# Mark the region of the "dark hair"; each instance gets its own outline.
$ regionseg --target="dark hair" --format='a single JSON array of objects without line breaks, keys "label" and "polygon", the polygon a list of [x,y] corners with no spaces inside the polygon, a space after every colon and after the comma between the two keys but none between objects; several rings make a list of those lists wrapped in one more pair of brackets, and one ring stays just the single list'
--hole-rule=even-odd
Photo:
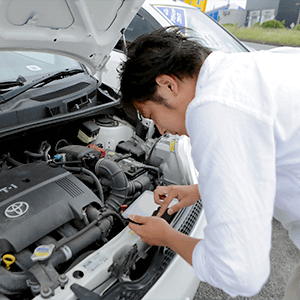
[{"label": "dark hair", "polygon": [[[120,86],[120,92],[123,104],[131,104],[134,102],[142,102],[150,100],[157,102],[163,103],[163,99],[156,93],[157,90],[156,77],[162,74],[173,75],[181,80],[186,77],[192,77],[197,74],[203,62],[211,52],[211,50],[203,46],[191,37],[184,36],[180,30],[184,29],[171,26],[156,30],[152,32],[142,35],[134,40],[127,48],[127,60],[122,63],[119,70]],[[191,29],[183,28],[187,31]]]}]

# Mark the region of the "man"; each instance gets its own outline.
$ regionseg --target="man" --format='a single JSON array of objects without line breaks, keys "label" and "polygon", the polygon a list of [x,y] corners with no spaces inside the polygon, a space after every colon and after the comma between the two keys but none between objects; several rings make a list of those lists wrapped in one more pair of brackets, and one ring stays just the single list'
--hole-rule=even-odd
[{"label": "man", "polygon": [[270,270],[269,255],[271,244],[271,223],[274,214],[290,232],[290,237],[300,249],[300,89],[299,84],[300,50],[288,48],[274,51],[226,54],[219,52],[212,52],[195,41],[181,35],[180,31],[173,28],[166,28],[137,38],[128,48],[128,59],[123,63],[120,73],[121,82],[120,89],[124,103],[131,104],[145,117],[153,120],[161,134],[169,133],[190,136],[193,160],[199,173],[198,186],[180,186],[158,187],[154,193],[155,202],[162,205],[161,214],[165,211],[172,199],[177,196],[179,203],[168,210],[169,215],[181,208],[193,204],[201,195],[208,224],[205,229],[205,239],[198,240],[177,232],[162,219],[157,217],[130,216],[141,225],[130,224],[130,228],[138,234],[147,244],[168,246],[191,264],[200,280],[222,289],[232,296],[251,296],[259,292],[269,275]]}]

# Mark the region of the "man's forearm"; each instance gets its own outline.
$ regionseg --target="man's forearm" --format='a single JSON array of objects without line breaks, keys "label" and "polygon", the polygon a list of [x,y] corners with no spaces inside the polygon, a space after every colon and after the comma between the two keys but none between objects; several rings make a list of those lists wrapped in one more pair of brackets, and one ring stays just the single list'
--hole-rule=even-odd
[{"label": "man's forearm", "polygon": [[200,240],[200,239],[193,238],[189,236],[179,232],[173,228],[170,228],[170,230],[168,233],[167,241],[166,242],[168,247],[178,254],[192,266],[192,257],[193,251],[196,245]]}]

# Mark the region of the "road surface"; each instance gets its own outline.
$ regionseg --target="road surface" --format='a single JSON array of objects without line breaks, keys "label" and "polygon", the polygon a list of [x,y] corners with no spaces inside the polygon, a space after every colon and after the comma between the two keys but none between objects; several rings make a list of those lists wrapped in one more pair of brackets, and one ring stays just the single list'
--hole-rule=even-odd
[{"label": "road surface", "polygon": [[270,255],[271,267],[271,272],[269,278],[258,295],[251,297],[240,297],[232,298],[219,289],[213,287],[206,283],[200,282],[197,293],[194,298],[194,300],[229,300],[233,299],[240,300],[244,299],[259,300],[279,300],[283,299],[285,287],[289,277],[300,258],[300,251],[290,239],[287,232],[277,220],[273,219],[272,247]]}]

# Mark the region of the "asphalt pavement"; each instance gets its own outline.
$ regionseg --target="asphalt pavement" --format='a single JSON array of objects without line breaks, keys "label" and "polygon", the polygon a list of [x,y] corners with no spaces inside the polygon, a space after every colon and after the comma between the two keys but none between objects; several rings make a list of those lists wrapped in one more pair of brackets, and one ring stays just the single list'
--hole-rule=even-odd
[{"label": "asphalt pavement", "polygon": [[[244,299],[255,300],[282,300],[287,282],[295,266],[300,259],[300,251],[291,240],[288,235],[288,233],[282,226],[280,222],[273,218],[272,227],[272,246],[270,255],[271,269],[270,275],[268,280],[260,292],[260,293],[252,297],[240,297],[232,298],[221,290],[203,282],[200,283],[196,294],[193,300],[229,300],[233,299],[240,300]],[[269,45],[244,42],[249,46],[257,50],[265,50],[276,47]]]},{"label": "asphalt pavement", "polygon": [[280,222],[273,218],[272,227],[272,246],[270,255],[271,269],[270,275],[268,280],[260,292],[260,293],[252,297],[240,297],[232,298],[221,290],[203,282],[200,283],[196,294],[193,300],[229,300],[233,299],[240,300],[244,299],[255,300],[279,300],[283,299],[285,287],[292,272],[300,258],[300,251],[290,239],[286,230],[282,226]]}]

